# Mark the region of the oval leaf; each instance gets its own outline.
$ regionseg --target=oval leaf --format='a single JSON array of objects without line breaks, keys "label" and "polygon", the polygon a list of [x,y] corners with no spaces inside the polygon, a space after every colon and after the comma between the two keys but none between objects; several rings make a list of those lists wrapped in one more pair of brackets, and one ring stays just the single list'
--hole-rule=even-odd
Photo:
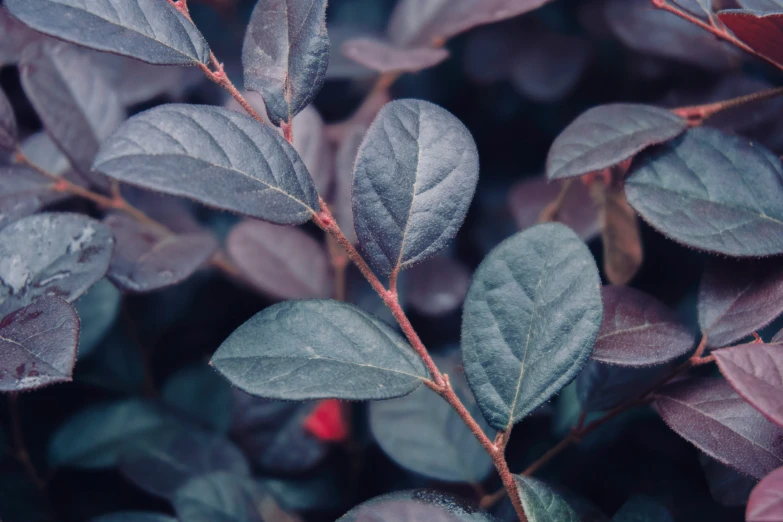
[{"label": "oval leaf", "polygon": [[580,522],[580,518],[566,501],[540,480],[516,474],[514,477],[523,507],[529,522]]},{"label": "oval leaf", "polygon": [[221,433],[225,433],[230,429],[233,397],[231,388],[227,381],[220,376],[211,368],[205,365],[196,365],[182,369],[170,377],[166,382],[161,392],[162,399],[168,404],[189,415],[195,420],[200,421]]},{"label": "oval leaf", "polygon": [[118,315],[122,297],[120,291],[110,282],[104,278],[95,284],[80,298],[73,304],[80,318],[79,347],[78,352],[80,359],[92,353],[109,331]]},{"label": "oval leaf", "polygon": [[643,261],[642,243],[638,217],[627,201],[622,185],[622,180],[617,180],[617,173],[612,174],[613,179],[609,186],[604,187],[603,183],[595,182],[591,187],[601,208],[602,243],[604,256],[604,272],[609,282],[619,285],[626,284],[632,280],[638,271]]},{"label": "oval leaf", "polygon": [[4,3],[13,15],[37,31],[87,47],[123,55],[160,65],[207,63],[209,59],[209,47],[195,26],[166,1],[154,0],[125,0],[119,3],[76,0],[8,0]]},{"label": "oval leaf", "polygon": [[703,335],[707,336],[709,346],[722,347],[748,336],[755,330],[761,329],[783,313],[783,269],[778,258],[766,260],[731,260],[715,259],[710,261],[700,283],[698,297],[698,310],[699,322]]},{"label": "oval leaf", "polygon": [[729,507],[744,506],[747,504],[749,496],[757,481],[727,466],[704,454],[700,454],[700,461],[712,498],[721,505]]},{"label": "oval leaf", "polygon": [[409,272],[406,284],[409,289],[406,296],[408,301],[417,312],[429,316],[441,316],[459,309],[464,301],[470,282],[470,274],[465,266],[456,260],[443,256],[437,256],[414,266]]},{"label": "oval leaf", "polygon": [[748,402],[771,421],[783,428],[783,344],[751,343],[719,350],[713,352],[719,368],[733,388]]},{"label": "oval leaf", "polygon": [[778,522],[783,521],[783,498],[780,493],[783,489],[783,466],[767,476],[754,488],[749,499],[746,514],[746,522]]},{"label": "oval leaf", "polygon": [[488,514],[471,506],[463,505],[463,501],[434,490],[422,490],[399,491],[374,498],[355,507],[336,521],[339,522],[424,522],[492,522],[497,520]]},{"label": "oval leaf", "polygon": [[19,66],[22,84],[27,95],[44,124],[47,132],[67,156],[74,168],[99,185],[106,182],[89,173],[101,143],[110,135],[125,118],[125,112],[116,93],[92,64],[86,54],[76,47],[60,42],[44,42],[26,47]]},{"label": "oval leaf", "polygon": [[671,369],[668,365],[638,368],[618,366],[601,363],[591,359],[578,376],[576,382],[577,394],[583,409],[588,412],[609,410],[649,389]]},{"label": "oval leaf", "polygon": [[7,167],[0,167],[0,229],[21,218],[34,213],[42,207],[53,194],[51,182],[30,168],[15,165]]},{"label": "oval leaf", "polygon": [[[123,454],[138,445],[147,442],[154,437],[169,436],[173,431],[182,429],[178,423],[163,416],[161,412],[151,404],[137,399],[101,404],[89,407],[75,414],[59,427],[52,437],[49,444],[49,463],[51,467],[68,466],[84,468],[106,468],[115,466]],[[85,437],[85,433],[89,433],[90,437]]]},{"label": "oval leaf", "polygon": [[648,366],[662,364],[673,360],[685,354],[694,346],[695,338],[693,332],[680,323],[676,313],[651,296],[633,288],[621,286],[603,286],[602,291],[604,313],[600,331],[592,355],[593,359],[605,363],[623,366]]},{"label": "oval leaf", "polygon": [[61,298],[52,296],[45,296],[36,300],[31,304],[4,317],[0,323],[0,391],[17,391],[33,389],[53,383],[70,381],[76,357],[76,350],[78,345],[79,319],[73,307]]},{"label": "oval leaf", "polygon": [[256,396],[289,400],[324,398],[356,399],[361,400],[390,398],[404,395],[416,389],[427,376],[424,364],[402,337],[384,323],[356,307],[334,300],[286,301],[265,309],[234,331],[214,354],[211,364],[237,387]]},{"label": "oval leaf", "polygon": [[329,59],[330,45],[325,22],[327,0],[258,0],[251,16],[245,37],[242,54],[245,88],[262,93],[267,109],[267,115],[274,124],[279,126],[283,122],[290,123],[295,115],[311,102],[324,83]]},{"label": "oval leaf", "polygon": [[610,104],[592,108],[581,115],[564,130],[554,141],[547,157],[546,172],[549,180],[578,176],[603,170],[617,165],[633,157],[646,148],[673,139],[687,129],[687,121],[667,110],[647,105],[633,104]]},{"label": "oval leaf", "polygon": [[[374,438],[387,455],[401,466],[431,478],[448,482],[466,482],[481,483],[492,469],[492,460],[453,408],[438,395],[423,386],[419,389],[405,397],[386,401],[375,401],[370,404],[370,425]],[[453,357],[438,361],[440,369],[449,375],[452,386],[472,416],[479,421],[483,429],[490,437],[494,435],[480,417],[478,407],[464,379],[460,374],[455,361]]]},{"label": "oval leaf", "polygon": [[262,291],[281,299],[324,298],[329,296],[331,291],[331,277],[329,260],[323,246],[308,234],[296,228],[276,225],[254,220],[247,220],[235,226],[229,235],[226,244],[227,251],[234,262],[252,284]]},{"label": "oval leaf", "polygon": [[103,277],[108,269],[113,243],[109,230],[99,222],[82,215],[66,213],[43,213],[24,218],[0,230],[0,314],[6,314],[30,303],[39,296],[56,295],[71,303],[80,296],[93,284]]},{"label": "oval leaf", "polygon": [[144,224],[125,214],[114,214],[103,220],[115,237],[116,245],[107,276],[121,289],[137,292],[148,292],[179,283],[186,279],[207,261],[217,246],[215,239],[208,233],[179,234],[167,233],[159,228]]},{"label": "oval leaf", "polygon": [[514,235],[495,248],[480,264],[474,275],[464,308],[462,330],[462,350],[466,376],[484,416],[495,429],[505,430],[543,404],[576,377],[590,356],[601,323],[602,309],[598,271],[587,247],[571,230],[561,224],[544,224]]},{"label": "oval leaf", "polygon": [[613,517],[611,522],[675,522],[670,512],[662,504],[651,498],[644,496],[635,496],[625,503]]},{"label": "oval leaf", "polygon": [[116,179],[164,193],[188,197],[205,204],[282,224],[300,224],[305,222],[318,210],[318,195],[312,180],[298,154],[277,132],[245,115],[217,107],[175,104],[168,104],[141,113],[128,120],[103,145],[96,159],[94,168]]},{"label": "oval leaf", "polygon": [[638,159],[626,183],[626,193],[630,204],[652,226],[671,238],[688,246],[733,256],[761,256],[783,252],[783,169],[779,158],[764,148],[739,137],[731,136],[710,128],[693,128],[679,138]]},{"label": "oval leaf", "polygon": [[676,432],[708,455],[719,461],[755,478],[761,478],[783,464],[783,430],[772,424],[734,392],[725,380],[714,378],[693,378],[688,380],[671,384],[658,391],[654,396],[654,406],[665,422]]},{"label": "oval leaf", "polygon": [[417,72],[434,66],[440,63],[448,57],[449,53],[446,49],[429,47],[406,48],[404,49],[396,47],[385,41],[372,38],[355,38],[344,42],[342,49],[343,55],[372,70],[383,73],[392,72]]},{"label": "oval leaf", "polygon": [[4,92],[0,88],[0,149],[11,151],[15,149],[18,137],[16,120],[13,109],[9,101]]},{"label": "oval leaf", "polygon": [[767,13],[763,11],[743,10],[725,10],[718,13],[718,17],[722,23],[732,31],[737,38],[745,43],[758,54],[767,58],[780,67],[783,67],[783,14],[778,6],[778,12]]},{"label": "oval leaf", "polygon": [[462,123],[447,111],[431,103],[418,100],[396,100],[385,105],[369,129],[359,150],[354,169],[353,194],[354,224],[358,238],[371,266],[386,275],[432,256],[452,238],[462,224],[473,196],[478,179],[478,153],[471,135]]}]

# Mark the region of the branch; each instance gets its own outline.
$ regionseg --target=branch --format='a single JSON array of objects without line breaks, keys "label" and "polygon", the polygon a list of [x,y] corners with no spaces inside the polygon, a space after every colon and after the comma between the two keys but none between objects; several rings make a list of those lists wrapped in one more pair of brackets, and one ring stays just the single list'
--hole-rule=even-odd
[{"label": "branch", "polygon": [[670,111],[688,120],[692,126],[699,125],[706,119],[720,112],[749,103],[768,99],[783,95],[783,87],[777,87],[726,100],[708,104],[676,108]]}]

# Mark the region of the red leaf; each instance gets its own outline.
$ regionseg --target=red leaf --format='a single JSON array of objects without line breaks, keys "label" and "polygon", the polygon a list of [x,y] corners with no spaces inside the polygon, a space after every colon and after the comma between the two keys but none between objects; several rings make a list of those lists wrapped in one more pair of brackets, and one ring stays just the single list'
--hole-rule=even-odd
[{"label": "red leaf", "polygon": [[746,514],[746,518],[747,522],[779,522],[783,521],[783,482],[783,468],[779,468],[767,476],[755,487],[751,493],[747,507]]},{"label": "red leaf", "polygon": [[771,421],[783,427],[783,344],[760,344],[756,342],[719,350],[714,353],[719,368],[733,388],[747,401]]},{"label": "red leaf", "polygon": [[719,19],[741,40],[759,54],[783,67],[783,13],[774,13],[761,16],[750,10],[729,10],[718,13]]},{"label": "red leaf", "polygon": [[305,420],[303,425],[306,431],[321,440],[331,442],[341,442],[347,439],[349,432],[349,428],[344,410],[344,405],[336,399],[326,399],[319,403]]}]

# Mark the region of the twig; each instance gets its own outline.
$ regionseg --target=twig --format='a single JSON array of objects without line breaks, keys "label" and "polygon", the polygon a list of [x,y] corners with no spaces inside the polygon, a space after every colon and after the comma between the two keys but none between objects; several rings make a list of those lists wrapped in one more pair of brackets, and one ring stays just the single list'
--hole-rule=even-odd
[{"label": "twig", "polygon": [[783,87],[777,87],[722,101],[708,104],[676,108],[671,110],[676,114],[688,120],[693,125],[698,125],[704,120],[722,111],[737,107],[747,103],[768,99],[783,95]]}]

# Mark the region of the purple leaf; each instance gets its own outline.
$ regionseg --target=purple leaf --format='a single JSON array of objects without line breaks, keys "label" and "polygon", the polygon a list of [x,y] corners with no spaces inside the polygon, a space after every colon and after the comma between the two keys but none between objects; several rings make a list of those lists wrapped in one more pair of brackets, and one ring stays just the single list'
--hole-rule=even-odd
[{"label": "purple leaf", "polygon": [[87,55],[77,48],[64,43],[45,43],[28,46],[23,53],[20,68],[21,81],[25,91],[49,134],[67,156],[75,169],[99,186],[107,187],[106,180],[89,170],[100,145],[117,127],[125,118],[124,110],[111,86],[102,78],[98,69],[93,66]]},{"label": "purple leaf", "polygon": [[0,229],[22,217],[35,213],[48,200],[51,193],[51,182],[33,170],[22,166],[11,166],[9,167],[0,167]]},{"label": "purple leaf", "polygon": [[525,33],[516,49],[510,67],[511,82],[520,93],[533,101],[548,103],[555,102],[567,96],[577,84],[589,63],[591,55],[590,42],[580,37],[533,29]]},{"label": "purple leaf", "polygon": [[647,105],[633,104],[610,104],[592,108],[581,115],[564,130],[554,141],[548,155],[546,169],[548,180],[578,176],[600,171],[620,164],[632,158],[647,147],[665,142],[674,138],[686,130],[688,122],[667,110]]},{"label": "purple leaf", "polygon": [[492,522],[495,518],[484,512],[466,504],[460,500],[437,491],[421,489],[417,490],[398,491],[373,498],[355,507],[336,521],[339,522]]},{"label": "purple leaf", "polygon": [[17,391],[33,389],[54,383],[71,381],[78,343],[79,319],[73,307],[61,298],[53,296],[45,296],[36,300],[31,304],[7,315],[0,322],[0,391]]},{"label": "purple leaf", "polygon": [[746,337],[756,330],[761,329],[783,313],[783,270],[778,259],[773,258],[766,260],[745,260],[713,259],[708,265],[699,285],[698,304],[699,324],[711,347],[722,347]]},{"label": "purple leaf", "polygon": [[245,115],[218,107],[200,105],[166,104],[137,114],[124,123],[103,145],[95,161],[94,168],[116,179],[166,194],[188,197],[205,204],[282,224],[300,224],[308,221],[318,208],[318,194],[312,179],[296,151],[274,130]]},{"label": "purple leaf", "polygon": [[[541,213],[549,203],[555,200],[562,189],[562,182],[549,182],[542,176],[523,180],[515,184],[509,192],[508,199],[509,207],[519,229],[524,230],[533,226],[538,223]],[[588,241],[597,235],[600,231],[598,207],[591,197],[587,185],[580,182],[575,182],[570,185],[555,219],[571,228],[583,239]]]},{"label": "purple leaf", "polygon": [[747,504],[750,493],[757,481],[731,468],[704,454],[699,454],[700,461],[712,498],[721,505],[729,507],[744,506]]},{"label": "purple leaf", "polygon": [[227,250],[232,259],[251,283],[262,291],[281,299],[297,299],[321,297],[329,297],[331,289],[331,277],[329,261],[323,246],[306,233],[296,228],[281,226],[255,220],[246,220],[233,228],[227,240]]},{"label": "purple leaf", "polygon": [[604,271],[609,282],[619,285],[625,284],[632,280],[641,266],[643,259],[643,252],[637,215],[627,202],[624,192],[621,179],[613,172],[610,184],[606,187],[599,181],[595,181],[592,186],[593,193],[601,208],[602,241],[604,256]]},{"label": "purple leaf", "polygon": [[273,472],[294,473],[310,469],[320,462],[326,454],[328,447],[324,442],[308,434],[303,427],[304,422],[315,406],[315,402],[297,402],[275,401],[257,398],[234,388],[234,401],[233,418],[231,431],[232,437],[250,458],[254,466]]},{"label": "purple leaf", "polygon": [[341,49],[345,56],[370,69],[381,73],[392,72],[418,72],[439,64],[449,56],[449,52],[443,48],[424,47],[408,48],[399,48],[385,41],[372,38],[355,38],[345,42]]},{"label": "purple leaf", "polygon": [[731,386],[748,402],[771,421],[783,428],[783,344],[748,343],[743,345],[717,350],[713,352],[719,368]]},{"label": "purple leaf", "polygon": [[31,29],[11,15],[5,6],[0,6],[0,32],[3,36],[0,40],[0,66],[7,65],[13,65],[17,63],[25,46],[35,41],[46,38],[41,34]]},{"label": "purple leaf", "polygon": [[329,59],[330,44],[326,28],[326,0],[259,0],[254,8],[245,36],[242,54],[245,88],[261,93],[267,106],[267,115],[275,125],[280,126],[281,122],[290,123],[295,115],[311,102],[324,83]]},{"label": "purple leaf", "polygon": [[734,67],[736,63],[736,52],[702,29],[671,13],[653,7],[648,0],[609,0],[605,6],[605,16],[612,30],[624,45],[641,53],[663,57],[715,71],[725,71]]},{"label": "purple leaf", "polygon": [[442,316],[460,308],[465,298],[470,282],[470,273],[462,263],[445,256],[437,256],[414,266],[410,269],[406,283],[409,289],[407,296],[410,305],[420,313],[429,316]]},{"label": "purple leaf", "polygon": [[515,21],[511,21],[477,29],[468,34],[464,52],[464,67],[466,75],[473,81],[479,84],[488,85],[503,80],[508,76],[510,65],[518,50],[519,42],[522,37],[522,30]]},{"label": "purple leaf", "polygon": [[678,242],[692,247],[736,257],[759,257],[783,252],[783,169],[779,158],[767,149],[746,139],[727,135],[715,129],[697,127],[689,130],[680,137],[637,158],[625,185],[628,202],[645,220],[662,233]]},{"label": "purple leaf", "polygon": [[203,37],[191,22],[168,2],[157,0],[129,0],[108,3],[100,1],[66,0],[6,0],[5,4],[12,14],[37,31],[87,47],[120,54],[158,65],[207,63],[209,59],[209,48]]},{"label": "purple leaf", "polygon": [[600,363],[594,359],[589,361],[577,378],[576,383],[578,397],[583,409],[588,412],[609,410],[629,399],[633,398],[646,390],[664,376],[671,369],[667,364],[653,367],[633,368]]},{"label": "purple leaf", "polygon": [[352,125],[344,134],[336,152],[335,161],[335,185],[333,195],[333,213],[338,224],[343,232],[353,245],[358,241],[354,227],[354,221],[352,203],[353,170],[358,151],[367,129],[364,125]]},{"label": "purple leaf", "polygon": [[751,493],[746,512],[746,522],[779,522],[783,521],[783,496],[780,494],[783,489],[783,467],[771,473],[760,481]]},{"label": "purple leaf", "polygon": [[44,213],[27,217],[15,222],[0,230],[0,314],[6,314],[30,303],[39,296],[56,295],[71,303],[80,296],[93,284],[105,275],[109,265],[113,244],[110,231],[101,223],[82,215],[66,213]]},{"label": "purple leaf", "polygon": [[0,89],[0,150],[13,151],[17,145],[18,136],[16,120],[13,109],[8,99],[2,89]]},{"label": "purple leaf", "polygon": [[676,313],[651,296],[633,288],[622,286],[603,286],[602,297],[604,305],[604,316],[595,346],[593,350],[592,358],[603,363],[625,366],[644,366],[657,365],[674,360],[688,352],[694,346],[695,336],[690,330],[679,322]]},{"label": "purple leaf", "polygon": [[112,214],[103,221],[108,226],[115,238],[116,244],[107,276],[121,289],[137,292],[148,292],[179,283],[187,278],[206,262],[217,247],[215,239],[209,233],[179,234],[169,233],[153,226],[141,223],[124,214]]},{"label": "purple leaf", "polygon": [[764,12],[783,12],[783,0],[737,0],[741,7],[752,10]]},{"label": "purple leaf", "polygon": [[406,47],[429,45],[433,42],[441,42],[477,26],[501,21],[536,9],[552,0],[401,0],[397,5],[391,17],[388,28],[389,39],[397,46]]},{"label": "purple leaf", "polygon": [[133,483],[148,493],[170,500],[178,488],[190,479],[201,474],[220,471],[230,472],[239,475],[249,475],[249,466],[240,450],[223,436],[204,433],[192,430],[183,430],[164,440],[140,445],[124,453],[120,459],[120,471]]},{"label": "purple leaf", "polygon": [[756,478],[761,478],[783,464],[783,431],[771,423],[735,393],[726,380],[715,378],[692,378],[668,385],[657,392],[654,397],[654,406],[668,426],[709,456],[741,472]]},{"label": "purple leaf", "polygon": [[742,10],[725,10],[718,13],[718,17],[722,23],[732,31],[736,37],[758,54],[767,58],[779,67],[783,67],[783,12],[766,13],[762,11]]}]

